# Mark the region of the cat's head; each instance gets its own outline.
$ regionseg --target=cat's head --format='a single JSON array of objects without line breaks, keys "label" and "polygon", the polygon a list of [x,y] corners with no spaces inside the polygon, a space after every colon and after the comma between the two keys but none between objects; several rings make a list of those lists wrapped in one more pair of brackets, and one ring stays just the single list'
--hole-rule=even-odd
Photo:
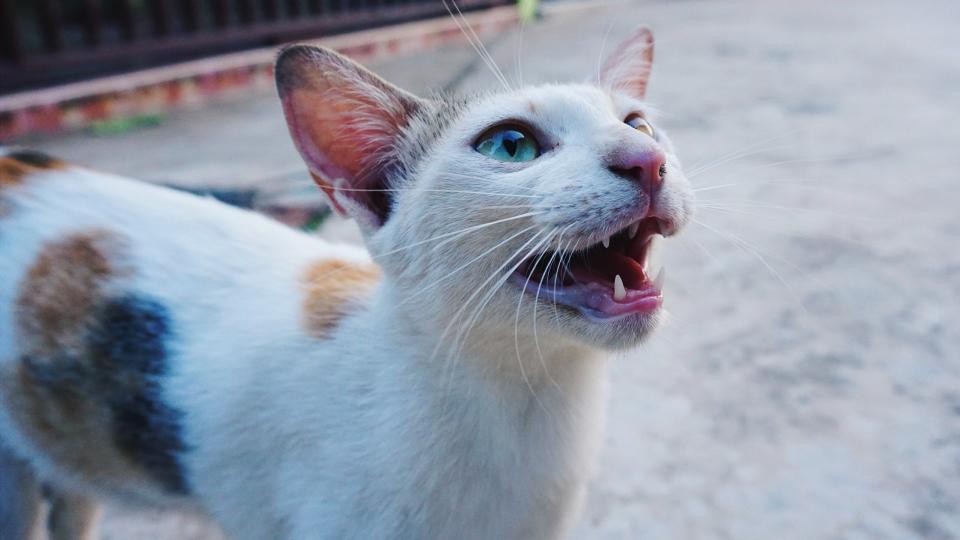
[{"label": "cat's head", "polygon": [[654,238],[673,235],[691,218],[693,195],[669,140],[655,123],[644,99],[652,58],[652,34],[641,28],[615,50],[593,83],[545,85],[489,93],[467,99],[419,98],[395,87],[335,52],[307,46],[288,47],[279,57],[276,69],[279,93],[294,142],[334,209],[360,223],[368,246],[397,292],[398,301],[455,344],[469,331],[485,339],[539,333],[539,338],[615,349],[636,344],[660,319],[663,284],[645,267]]}]

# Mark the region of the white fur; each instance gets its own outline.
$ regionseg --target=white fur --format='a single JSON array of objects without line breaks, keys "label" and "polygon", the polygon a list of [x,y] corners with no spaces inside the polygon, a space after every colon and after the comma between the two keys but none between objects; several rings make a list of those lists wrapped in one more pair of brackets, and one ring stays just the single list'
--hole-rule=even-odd
[{"label": "white fur", "polygon": [[[307,337],[302,328],[300,277],[307,263],[323,258],[366,260],[364,251],[308,238],[265,219],[209,201],[113,177],[75,169],[31,178],[29,184],[5,193],[17,211],[0,222],[5,251],[0,263],[0,359],[9,364],[17,355],[12,306],[21,278],[43,243],[96,226],[121,232],[131,240],[133,264],[138,270],[135,286],[167,305],[174,315],[177,338],[166,395],[171,405],[186,412],[184,435],[192,449],[183,456],[198,505],[211,513],[233,538],[544,538],[557,536],[575,514],[601,424],[601,361],[577,349],[551,355],[558,367],[551,374],[560,387],[543,386],[537,403],[522,380],[496,377],[480,366],[481,359],[462,359],[455,373],[445,373],[445,364],[428,362],[435,336],[419,336],[408,312],[396,313],[397,299],[388,282],[381,287],[370,310],[347,320],[330,342]],[[44,453],[24,441],[3,417],[1,436],[31,458],[48,478],[82,485],[83,480],[43,459]],[[513,345],[506,348],[488,347],[489,359],[512,363]],[[158,502],[161,494],[141,493]]]},{"label": "white fur", "polygon": [[[601,156],[629,144],[652,144],[622,122],[644,103],[590,86],[546,86],[479,99],[452,123],[397,195],[394,213],[383,227],[368,229],[367,244],[386,275],[364,309],[344,319],[328,340],[309,337],[303,329],[301,276],[309,263],[325,258],[367,261],[365,250],[315,240],[259,217],[206,200],[79,169],[47,173],[4,192],[15,212],[0,220],[0,362],[17,359],[12,306],[20,281],[43,243],[94,226],[117,231],[131,239],[136,288],[168,306],[177,332],[164,397],[184,414],[184,437],[190,449],[182,457],[194,495],[191,502],[212,515],[233,538],[553,539],[562,537],[575,519],[603,429],[604,349],[633,346],[655,322],[602,324],[555,310],[508,283],[493,289],[511,256],[530,250],[532,232],[495,246],[527,226],[537,233],[564,227],[573,246],[586,246],[619,227],[638,201],[637,187],[607,171]],[[485,128],[503,118],[521,119],[534,126],[555,151],[525,165],[494,163],[472,150],[472,142]],[[667,139],[657,141],[667,152],[669,172],[657,203],[681,225],[690,216],[690,192]],[[0,414],[0,437],[8,438],[50,478],[84,482],[43,459],[42,449],[31,448]],[[488,228],[480,225],[537,209],[546,213]],[[468,227],[480,227],[463,236],[449,236]],[[556,239],[538,249],[561,245]]]}]

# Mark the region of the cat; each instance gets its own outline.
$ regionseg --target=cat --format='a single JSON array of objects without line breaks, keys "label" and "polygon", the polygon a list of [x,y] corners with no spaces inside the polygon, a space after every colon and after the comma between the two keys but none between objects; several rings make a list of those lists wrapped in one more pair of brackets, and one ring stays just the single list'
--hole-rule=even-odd
[{"label": "cat", "polygon": [[38,153],[7,150],[0,163],[0,438],[15,463],[28,463],[30,477],[50,483],[56,493],[78,500],[62,509],[73,532],[53,531],[55,537],[91,536],[96,506],[83,504],[87,496],[199,511],[212,517],[232,539],[552,539],[565,537],[576,519],[602,434],[606,359],[609,352],[635,347],[663,317],[662,277],[646,266],[652,244],[681,230],[693,214],[693,194],[670,141],[653,120],[644,99],[653,55],[653,34],[641,27],[609,56],[594,82],[507,89],[469,98],[414,97],[333,51],[300,44],[282,49],[276,64],[277,89],[293,141],[333,210],[359,223],[367,248],[327,243],[257,215],[207,199],[78,167]]}]

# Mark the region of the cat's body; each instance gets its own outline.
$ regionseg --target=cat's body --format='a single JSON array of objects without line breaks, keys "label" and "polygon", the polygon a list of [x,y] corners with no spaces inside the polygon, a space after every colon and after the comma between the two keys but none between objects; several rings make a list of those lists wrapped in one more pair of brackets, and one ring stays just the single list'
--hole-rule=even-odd
[{"label": "cat's body", "polygon": [[[360,248],[325,243],[252,214],[206,200],[20,153],[0,159],[0,441],[60,490],[206,511],[234,538],[548,539],[561,537],[575,519],[603,425],[604,364],[601,349],[633,345],[657,322],[660,289],[635,263],[615,262],[618,283],[568,259],[578,279],[559,284],[545,251],[589,247],[612,235],[622,254],[642,262],[653,231],[671,235],[689,217],[689,194],[672,156],[644,137],[616,124],[638,106],[629,97],[608,98],[593,86],[551,87],[478,100],[474,105],[430,105],[387,86],[328,52],[294,48],[281,58],[277,76],[294,139],[335,208],[359,220],[377,264]],[[523,131],[496,132],[497,112],[516,123],[524,114],[542,137],[542,160],[519,164]],[[528,172],[538,164],[567,172],[563,185],[550,187],[557,174]],[[345,108],[331,79],[348,88]],[[499,165],[481,154],[487,153],[517,162]],[[324,121],[329,131],[315,131],[314,118]],[[640,33],[640,44],[649,50],[649,34]],[[594,132],[613,129],[615,138]]]},{"label": "cat's body", "polygon": [[[410,353],[432,349],[436,340],[419,336],[414,323],[393,317],[393,309],[369,303],[394,303],[389,287],[374,296],[374,282],[356,284],[358,309],[320,338],[310,326],[311,279],[344,280],[343,272],[364,272],[370,258],[361,248],[327,244],[266,219],[207,200],[75,168],[34,173],[4,195],[20,212],[3,220],[4,256],[0,262],[0,357],[4,374],[24,365],[22,345],[12,307],[19,305],[22,318],[39,295],[57,294],[45,302],[77,302],[74,293],[50,291],[50,286],[73,287],[61,280],[84,273],[92,254],[77,251],[95,249],[125,275],[107,277],[101,301],[136,298],[165,312],[167,331],[158,333],[164,367],[156,398],[169,412],[170,431],[150,442],[177,456],[167,464],[150,465],[139,452],[117,452],[134,465],[127,483],[96,479],[98,473],[45,457],[54,445],[76,455],[114,442],[65,439],[78,423],[111,421],[70,415],[76,400],[59,382],[40,382],[44,406],[58,409],[37,419],[39,404],[25,403],[38,423],[50,422],[51,437],[42,448],[19,436],[15,445],[52,481],[154,503],[189,504],[197,498],[238,538],[439,538],[533,538],[529,517],[536,517],[536,531],[559,528],[577,497],[586,468],[589,437],[574,434],[599,427],[599,361],[572,354],[565,364],[575,368],[550,372],[565,383],[563,392],[541,383],[537,396],[552,408],[552,416],[537,404],[520,376],[498,379],[472,368],[480,359],[464,360],[455,378],[444,377],[442,365]],[[46,251],[71,268],[57,283],[33,283],[29,274]],[[36,360],[32,371],[43,381],[88,359],[69,357]],[[486,351],[507,369],[515,366],[513,342]],[[4,395],[34,399],[18,376],[15,387],[3,386]],[[19,432],[23,419],[4,418],[4,436]],[[75,390],[85,400],[110,399],[92,388]],[[57,326],[55,340],[68,340],[73,329]],[[346,262],[345,270],[325,270],[331,261]],[[110,456],[90,455],[93,466]],[[210,262],[200,271],[195,261]],[[570,418],[571,407],[583,418]],[[169,209],[179,209],[173,221]]]}]

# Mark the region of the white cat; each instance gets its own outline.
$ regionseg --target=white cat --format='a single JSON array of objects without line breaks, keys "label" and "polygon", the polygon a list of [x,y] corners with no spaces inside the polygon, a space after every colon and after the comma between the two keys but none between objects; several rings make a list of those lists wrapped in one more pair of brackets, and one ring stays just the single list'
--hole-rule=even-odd
[{"label": "white cat", "polygon": [[[550,85],[488,94],[469,99],[421,99],[392,86],[343,57],[324,49],[296,45],[281,52],[276,68],[278,87],[293,140],[334,209],[360,223],[369,250],[328,244],[251,213],[199,198],[65,164],[33,152],[7,152],[0,163],[0,440],[57,491],[193,509],[210,514],[233,539],[561,539],[575,520],[603,428],[605,351],[635,346],[658,323],[663,285],[644,268],[653,236],[671,236],[691,218],[693,196],[670,143],[643,102],[652,56],[652,34],[641,28],[619,47],[602,69],[599,84]],[[90,514],[76,513],[71,532],[53,530],[62,537],[90,534]]]}]

